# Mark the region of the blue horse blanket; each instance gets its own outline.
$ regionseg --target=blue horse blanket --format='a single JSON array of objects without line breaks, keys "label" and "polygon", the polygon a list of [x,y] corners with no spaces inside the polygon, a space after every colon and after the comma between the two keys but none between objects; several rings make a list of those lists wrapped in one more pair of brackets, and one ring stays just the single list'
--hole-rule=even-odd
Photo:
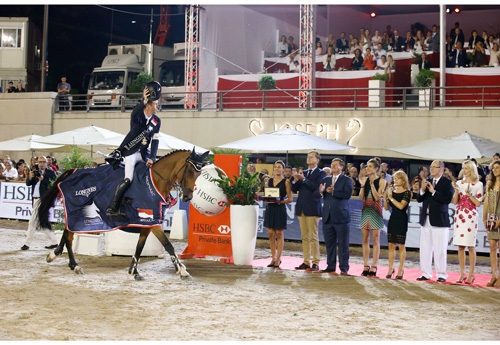
[{"label": "blue horse blanket", "polygon": [[167,208],[173,206],[177,200],[169,196],[166,200],[158,190],[153,179],[152,170],[143,163],[138,163],[135,169],[134,178],[130,187],[126,192],[122,204],[121,209],[127,217],[119,216],[110,217],[106,215],[106,210],[110,204],[117,186],[124,178],[124,167],[114,170],[111,165],[105,165],[90,169],[76,169],[74,173],[61,182],[58,187],[63,197],[63,204],[66,220],[67,229],[72,232],[83,233],[110,231],[119,229],[130,232],[140,232],[141,228],[158,226],[162,224]]}]

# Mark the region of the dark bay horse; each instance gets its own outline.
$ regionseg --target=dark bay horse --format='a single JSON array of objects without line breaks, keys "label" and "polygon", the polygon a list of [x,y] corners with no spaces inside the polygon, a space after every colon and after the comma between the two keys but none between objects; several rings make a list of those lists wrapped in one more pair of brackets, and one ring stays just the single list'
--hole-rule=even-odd
[{"label": "dark bay horse", "polygon": [[[186,202],[192,199],[195,180],[199,176],[205,160],[209,153],[208,151],[201,155],[197,155],[193,147],[193,151],[181,150],[174,151],[164,156],[154,163],[149,173],[157,190],[166,199],[173,188],[179,190],[182,201]],[[138,268],[139,260],[147,238],[151,231],[155,235],[169,254],[177,273],[183,278],[190,277],[185,266],[178,258],[171,243],[163,231],[160,224],[147,227],[137,227],[125,223],[128,219],[124,218],[125,226],[118,227],[126,231],[140,233],[135,253],[128,272],[133,275],[136,280],[144,279],[139,273]],[[61,183],[70,180],[72,175],[78,176],[77,169],[67,171],[60,176],[53,185],[41,199],[37,217],[39,225],[43,228],[52,228],[49,219],[49,211],[57,198],[62,196]],[[56,249],[46,257],[47,262],[53,261],[57,256],[61,255],[65,245],[68,253],[70,269],[79,274],[83,274],[83,270],[78,265],[74,257],[72,246],[74,232],[82,232],[70,230],[68,226],[68,213],[65,214],[66,226],[60,242]],[[105,231],[117,230],[114,225]],[[113,195],[113,190],[103,192]],[[97,233],[104,231],[94,230],[90,232]],[[90,173],[90,179],[97,179]],[[102,168],[98,168],[83,170],[90,171]],[[109,167],[103,166],[107,173]],[[144,194],[149,192],[145,188]]]}]

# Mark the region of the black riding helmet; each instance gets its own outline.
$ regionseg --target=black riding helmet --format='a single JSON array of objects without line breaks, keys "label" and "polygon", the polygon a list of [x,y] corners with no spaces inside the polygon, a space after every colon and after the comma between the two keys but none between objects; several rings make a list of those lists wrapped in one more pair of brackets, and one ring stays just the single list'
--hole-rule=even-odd
[{"label": "black riding helmet", "polygon": [[154,101],[160,99],[161,95],[161,84],[156,81],[150,81],[146,86],[149,92],[148,102],[149,101]]}]

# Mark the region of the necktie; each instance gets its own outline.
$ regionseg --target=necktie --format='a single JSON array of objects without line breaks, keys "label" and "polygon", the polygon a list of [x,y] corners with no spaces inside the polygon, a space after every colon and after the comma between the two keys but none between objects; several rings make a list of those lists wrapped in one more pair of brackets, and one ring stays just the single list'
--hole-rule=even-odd
[{"label": "necktie", "polygon": [[334,186],[336,182],[337,178],[338,177],[332,176],[332,186]]},{"label": "necktie", "polygon": [[433,179],[433,187],[435,187],[437,182],[437,180],[435,179]]}]

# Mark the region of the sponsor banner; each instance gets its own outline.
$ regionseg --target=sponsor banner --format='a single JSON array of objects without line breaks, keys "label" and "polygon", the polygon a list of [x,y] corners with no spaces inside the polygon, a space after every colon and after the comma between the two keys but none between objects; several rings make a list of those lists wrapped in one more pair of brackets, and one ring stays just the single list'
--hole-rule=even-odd
[{"label": "sponsor banner", "polygon": [[[25,183],[9,182],[0,182],[0,218],[23,220],[29,220],[33,211],[32,202],[31,186],[27,186]],[[55,222],[62,221],[63,212],[61,203],[57,200],[55,207],[51,208],[49,220]]]}]

